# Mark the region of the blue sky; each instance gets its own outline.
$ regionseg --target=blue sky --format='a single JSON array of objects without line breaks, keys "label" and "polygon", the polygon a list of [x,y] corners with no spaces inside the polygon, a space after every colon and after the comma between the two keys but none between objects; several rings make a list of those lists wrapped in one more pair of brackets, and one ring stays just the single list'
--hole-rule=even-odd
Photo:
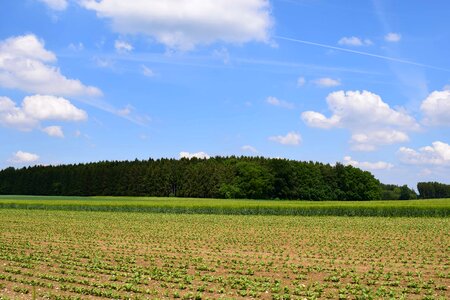
[{"label": "blue sky", "polygon": [[417,181],[450,181],[450,62],[449,1],[375,1],[263,0],[96,0],[25,0],[21,1],[5,1],[0,6],[0,167],[87,162],[103,160],[125,160],[183,156],[254,155],[331,163],[340,162],[369,170],[383,182],[415,186]]}]

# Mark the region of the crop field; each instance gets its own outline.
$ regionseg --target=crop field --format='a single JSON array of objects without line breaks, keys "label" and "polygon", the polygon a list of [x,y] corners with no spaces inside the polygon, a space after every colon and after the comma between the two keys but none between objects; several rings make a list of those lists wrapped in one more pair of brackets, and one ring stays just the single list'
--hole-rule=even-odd
[{"label": "crop field", "polygon": [[64,197],[58,196],[54,197],[46,196],[0,196],[0,208],[55,210],[82,211],[141,212],[166,213],[204,214],[249,215],[269,215],[330,216],[392,216],[419,217],[423,216],[436,217],[450,217],[450,199],[417,200],[401,201],[292,201],[270,200],[234,200],[187,198],[162,198],[140,197]]},{"label": "crop field", "polygon": [[177,214],[29,209],[2,208],[0,215],[0,299],[218,299],[246,299],[250,298],[277,299],[450,299],[450,221],[444,217],[363,217],[329,216],[232,215],[216,214]]}]

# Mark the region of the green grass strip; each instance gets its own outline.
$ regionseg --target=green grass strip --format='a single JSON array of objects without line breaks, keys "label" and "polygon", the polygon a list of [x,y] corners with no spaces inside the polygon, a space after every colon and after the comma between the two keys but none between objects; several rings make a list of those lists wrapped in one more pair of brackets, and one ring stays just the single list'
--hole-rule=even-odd
[{"label": "green grass strip", "polygon": [[250,200],[199,199],[132,197],[69,197],[31,196],[0,196],[0,208],[28,209],[41,210],[84,211],[127,212],[169,213],[182,214],[213,214],[236,215],[287,215],[310,216],[368,216],[391,217],[450,217],[450,199],[417,200],[411,201],[369,201],[365,202],[349,201],[322,201],[318,202],[306,201]]}]

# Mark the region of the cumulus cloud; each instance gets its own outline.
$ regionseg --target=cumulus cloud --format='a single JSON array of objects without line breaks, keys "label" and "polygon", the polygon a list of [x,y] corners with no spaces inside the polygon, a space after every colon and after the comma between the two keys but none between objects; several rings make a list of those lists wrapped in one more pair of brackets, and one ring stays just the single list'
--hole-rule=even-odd
[{"label": "cumulus cloud", "polygon": [[59,97],[44,95],[34,95],[25,97],[22,104],[22,109],[26,115],[32,118],[39,120],[50,120],[73,121],[81,121],[87,119],[87,113],[84,111],[74,106],[70,101],[63,98]]},{"label": "cumulus cloud", "polygon": [[391,33],[386,34],[384,38],[386,40],[384,41],[391,42],[399,42],[401,39],[401,35],[399,33],[395,33],[391,32]]},{"label": "cumulus cloud", "polygon": [[14,153],[12,157],[9,161],[13,163],[22,164],[35,162],[39,160],[39,156],[36,154],[31,153],[22,151],[16,151],[18,152]]},{"label": "cumulus cloud", "polygon": [[402,110],[397,110],[390,108],[388,104],[383,101],[379,95],[366,91],[338,91],[329,94],[327,97],[327,104],[332,113],[329,118],[319,112],[309,111],[303,112],[301,116],[303,120],[308,126],[325,129],[336,128],[344,128],[350,130],[352,134],[351,142],[354,150],[361,150],[370,151],[375,150],[378,146],[408,141],[408,137],[405,131],[412,130],[416,130],[420,128],[415,119]]},{"label": "cumulus cloud", "polygon": [[208,159],[211,157],[206,153],[201,151],[201,152],[194,153],[184,152],[180,152],[179,155],[180,158],[185,158],[190,159],[195,158],[204,159]]},{"label": "cumulus cloud", "polygon": [[248,145],[245,145],[241,147],[241,150],[246,152],[257,153],[258,153],[258,150],[252,146]]},{"label": "cumulus cloud", "polygon": [[134,48],[131,44],[124,41],[118,40],[116,40],[114,45],[117,52],[122,53],[131,52]]},{"label": "cumulus cloud", "polygon": [[323,129],[327,129],[338,126],[340,122],[340,118],[338,115],[334,115],[329,118],[320,113],[312,111],[306,111],[302,113],[301,117],[306,124],[311,127],[321,128]]},{"label": "cumulus cloud", "polygon": [[21,107],[17,107],[15,103],[10,99],[6,97],[0,97],[0,124],[5,126],[18,128],[24,130],[29,130],[34,127],[38,125],[39,121],[26,115]]},{"label": "cumulus cloud", "polygon": [[8,59],[21,58],[37,60],[44,62],[52,62],[56,61],[56,56],[51,52],[45,49],[43,41],[39,40],[35,35],[30,34],[28,35],[13,37],[0,41],[0,45],[1,61],[3,64]]},{"label": "cumulus cloud", "polygon": [[10,99],[6,97],[0,97],[0,124],[21,130],[31,130],[34,128],[38,127],[41,121],[49,120],[68,121],[81,121],[87,119],[87,113],[84,111],[76,107],[67,100],[63,98],[53,96],[37,95],[25,97],[20,107]]},{"label": "cumulus cloud", "polygon": [[97,87],[83,85],[79,80],[74,79],[70,79],[61,74],[60,69],[52,65],[56,60],[56,56],[51,52],[45,49],[44,42],[38,39],[35,35],[30,34],[28,35],[13,37],[0,41],[0,86],[13,89],[17,89],[32,93],[49,94],[61,96],[99,96],[103,93]]},{"label": "cumulus cloud", "polygon": [[271,141],[285,145],[299,145],[302,139],[300,134],[295,132],[290,132],[284,136],[280,135],[276,136],[273,136],[269,137],[270,142]]},{"label": "cumulus cloud", "polygon": [[342,37],[338,42],[339,45],[354,46],[369,46],[373,44],[373,42],[369,39],[362,39],[358,37],[352,36],[350,37]]},{"label": "cumulus cloud", "polygon": [[409,137],[406,133],[396,130],[375,130],[362,133],[356,133],[352,135],[351,140],[353,150],[366,151],[371,151],[376,150],[376,146],[387,145],[409,141]]},{"label": "cumulus cloud", "polygon": [[431,146],[422,147],[417,150],[405,147],[401,147],[398,152],[399,157],[401,161],[408,164],[419,165],[427,165],[446,166],[450,166],[450,145],[446,143],[439,141],[434,141]]},{"label": "cumulus cloud", "polygon": [[50,9],[60,11],[62,11],[66,9],[68,5],[68,1],[66,0],[37,0],[47,5]]},{"label": "cumulus cloud", "polygon": [[367,170],[386,170],[390,169],[394,166],[393,164],[382,161],[374,162],[360,162],[353,159],[349,156],[345,156],[343,160],[343,164],[346,165],[350,165],[359,168]]},{"label": "cumulus cloud", "polygon": [[424,115],[424,123],[428,125],[450,125],[450,90],[446,90],[442,91],[434,91],[422,102],[421,106],[421,110]]},{"label": "cumulus cloud", "polygon": [[288,109],[292,109],[294,108],[294,104],[283,100],[281,100],[275,97],[271,96],[270,96],[266,99],[266,103],[273,106],[276,106]]},{"label": "cumulus cloud", "polygon": [[312,81],[312,83],[319,87],[327,88],[330,87],[335,87],[341,85],[341,84],[340,80],[326,77],[322,78],[320,78]]},{"label": "cumulus cloud", "polygon": [[189,50],[200,44],[208,44],[218,41],[240,44],[251,41],[269,42],[269,32],[273,23],[270,13],[270,4],[268,0],[170,0],[163,1],[155,0],[137,0],[133,1],[111,0],[81,0],[80,4],[86,9],[95,11],[98,17],[111,20],[113,30],[122,34],[141,34],[149,36],[158,42],[174,49]]},{"label": "cumulus cloud", "polygon": [[62,129],[61,126],[50,126],[43,128],[42,131],[48,134],[48,135],[53,137],[64,138],[64,134]]}]

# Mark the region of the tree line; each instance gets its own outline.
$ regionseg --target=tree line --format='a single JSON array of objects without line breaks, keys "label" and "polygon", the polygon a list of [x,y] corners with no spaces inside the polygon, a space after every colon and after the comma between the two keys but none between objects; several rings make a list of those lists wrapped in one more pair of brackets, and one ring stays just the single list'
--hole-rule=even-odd
[{"label": "tree line", "polygon": [[157,159],[126,161],[104,161],[92,163],[26,167],[17,169],[12,167],[0,171],[0,194],[7,195],[107,196],[141,196],[219,198],[332,200],[404,200],[420,198],[450,198],[450,185],[434,182],[419,182],[418,187],[419,195],[412,189],[405,185],[401,186],[381,183],[370,173],[351,166],[345,166],[339,163],[333,165],[314,162],[305,162],[283,159],[275,159],[260,157],[238,157],[233,156],[205,159]]},{"label": "tree line", "polygon": [[391,184],[381,184],[381,199],[384,200],[405,200],[416,199],[419,197],[415,191],[407,186],[408,185],[402,185],[402,186]]},{"label": "tree line", "polygon": [[419,193],[421,198],[429,199],[434,198],[450,198],[450,185],[436,182],[419,182],[417,186]]},{"label": "tree line", "polygon": [[219,198],[332,200],[368,200],[381,199],[381,191],[380,182],[369,172],[350,166],[345,166],[339,163],[333,165],[320,163],[258,157],[216,157],[208,159],[157,159],[126,161],[105,161],[101,162],[52,166],[35,166],[16,169],[11,167],[0,171],[0,194],[21,195],[100,196],[139,196]]}]

